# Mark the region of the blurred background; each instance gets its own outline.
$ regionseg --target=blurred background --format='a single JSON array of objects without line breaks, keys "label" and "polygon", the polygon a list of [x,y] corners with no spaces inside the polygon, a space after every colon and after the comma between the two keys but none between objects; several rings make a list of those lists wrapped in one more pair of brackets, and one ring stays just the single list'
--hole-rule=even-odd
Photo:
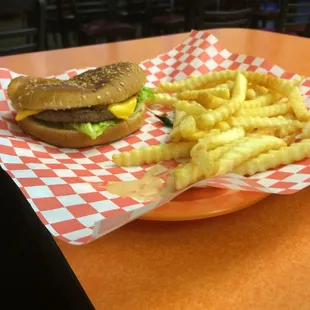
[{"label": "blurred background", "polygon": [[48,50],[108,42],[113,42],[189,31],[193,29],[204,29],[232,27],[259,29],[306,37],[310,37],[310,0],[170,0],[102,0],[98,1],[86,0],[0,0],[0,56],[44,50]]}]

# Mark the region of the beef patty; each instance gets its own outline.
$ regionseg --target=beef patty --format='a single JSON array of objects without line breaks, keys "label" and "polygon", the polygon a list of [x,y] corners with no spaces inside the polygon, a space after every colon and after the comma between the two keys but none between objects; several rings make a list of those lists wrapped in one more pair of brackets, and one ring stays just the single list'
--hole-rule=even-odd
[{"label": "beef patty", "polygon": [[43,111],[33,116],[36,119],[50,122],[65,123],[83,123],[90,122],[94,123],[109,120],[116,119],[115,115],[112,114],[107,108],[107,106],[95,106],[97,107],[66,110],[57,110],[59,111],[49,110]]}]

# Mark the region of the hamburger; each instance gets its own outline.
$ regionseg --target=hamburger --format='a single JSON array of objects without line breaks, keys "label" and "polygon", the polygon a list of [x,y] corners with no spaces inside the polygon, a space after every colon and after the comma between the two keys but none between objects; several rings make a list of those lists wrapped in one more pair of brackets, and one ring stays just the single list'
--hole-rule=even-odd
[{"label": "hamburger", "polygon": [[8,95],[16,112],[16,120],[23,131],[37,139],[58,147],[75,148],[81,148],[110,143],[119,140],[140,129],[144,122],[145,100],[153,96],[151,89],[144,87],[146,80],[146,74],[137,64],[130,62],[120,62],[87,71],[68,80],[61,80],[53,78],[38,78],[21,76],[13,79],[8,86]]}]

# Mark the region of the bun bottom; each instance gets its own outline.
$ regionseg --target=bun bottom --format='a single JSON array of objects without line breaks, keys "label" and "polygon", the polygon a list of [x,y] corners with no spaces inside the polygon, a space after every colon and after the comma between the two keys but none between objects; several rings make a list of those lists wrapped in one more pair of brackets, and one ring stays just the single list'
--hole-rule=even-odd
[{"label": "bun bottom", "polygon": [[23,131],[28,134],[39,140],[58,147],[69,148],[83,148],[111,143],[120,140],[141,128],[144,122],[144,114],[145,108],[144,106],[132,116],[126,121],[122,121],[115,125],[107,127],[103,134],[94,139],[91,138],[85,134],[74,130],[50,127],[45,125],[31,117],[26,118],[18,123]]}]

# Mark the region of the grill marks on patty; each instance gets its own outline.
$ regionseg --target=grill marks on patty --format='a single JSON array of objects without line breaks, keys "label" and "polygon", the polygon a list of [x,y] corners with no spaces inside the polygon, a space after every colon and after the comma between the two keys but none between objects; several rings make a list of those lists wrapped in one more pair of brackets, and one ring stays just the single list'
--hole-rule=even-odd
[{"label": "grill marks on patty", "polygon": [[68,110],[56,110],[58,111],[51,110],[47,110],[39,113],[33,116],[36,119],[50,122],[65,123],[83,123],[90,122],[94,123],[109,120],[116,119],[115,115],[108,110],[108,106],[102,106],[98,106],[89,108],[74,109]]}]

